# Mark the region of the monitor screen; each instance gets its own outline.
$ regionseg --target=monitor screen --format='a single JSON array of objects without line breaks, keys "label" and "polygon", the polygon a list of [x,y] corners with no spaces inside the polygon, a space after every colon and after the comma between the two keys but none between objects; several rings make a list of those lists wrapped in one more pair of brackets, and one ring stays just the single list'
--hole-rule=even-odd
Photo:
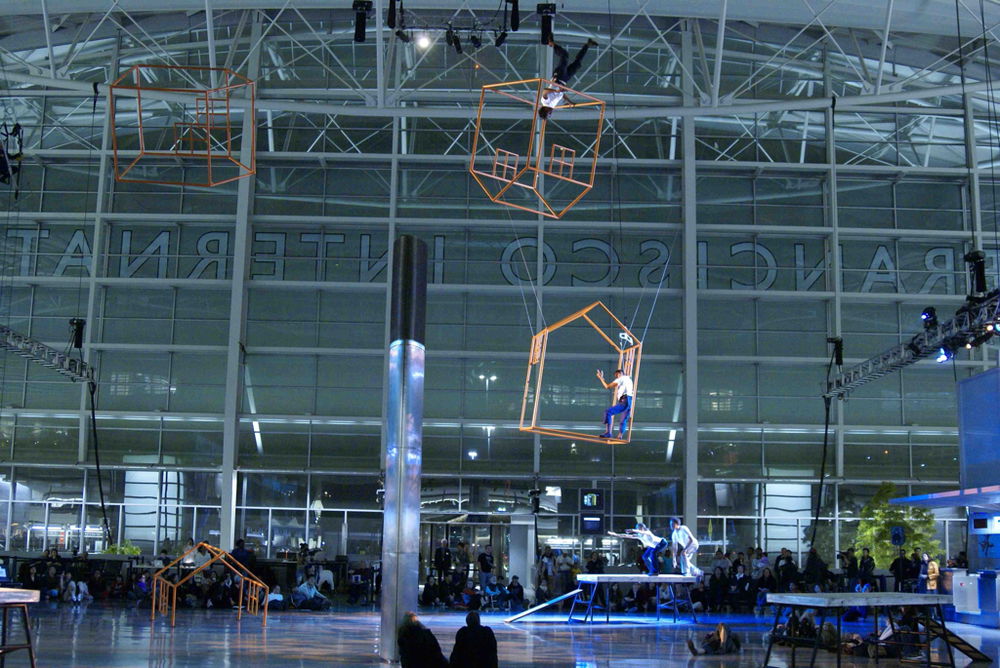
[{"label": "monitor screen", "polygon": [[589,534],[591,535],[604,533],[604,519],[603,515],[590,514],[586,513],[582,513],[580,519],[580,528],[581,534]]},{"label": "monitor screen", "polygon": [[986,529],[988,525],[988,520],[984,517],[974,517],[973,520],[973,529]]},{"label": "monitor screen", "polygon": [[598,510],[603,510],[604,508],[602,491],[598,489],[583,489],[581,492],[581,510],[593,511]]}]

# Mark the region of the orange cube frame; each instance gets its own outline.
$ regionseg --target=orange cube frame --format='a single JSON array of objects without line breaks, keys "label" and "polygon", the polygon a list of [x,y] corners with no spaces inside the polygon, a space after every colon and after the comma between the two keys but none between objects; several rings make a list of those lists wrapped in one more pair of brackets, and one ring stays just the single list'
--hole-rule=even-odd
[{"label": "orange cube frame", "polygon": [[[519,430],[544,435],[598,443],[623,444],[630,442],[636,407],[636,399],[642,344],[628,329],[602,302],[597,301],[536,333],[532,338],[521,410]],[[605,340],[618,356],[618,367],[632,377],[634,397],[630,415],[628,431],[624,439],[612,438],[601,438],[595,435],[548,427],[540,424],[540,397],[549,334],[558,329],[579,319],[585,320],[601,338]],[[588,314],[595,309],[603,310],[622,331],[625,336],[634,343],[623,347],[606,335]],[[534,380],[534,398],[529,412],[529,400],[531,396],[533,372],[536,372]]]},{"label": "orange cube frame", "polygon": [[[255,82],[226,68],[155,65],[134,65],[110,85],[110,100],[114,171],[115,181],[124,182],[210,187],[255,175],[256,127],[247,138],[241,136],[241,127],[234,128],[232,117],[235,100],[243,114],[255,119]],[[193,179],[157,178],[157,166],[179,164],[204,167],[203,178]],[[164,103],[174,104],[170,112],[179,119],[168,126],[150,125],[151,108]],[[137,155],[122,147],[135,136],[138,146]],[[135,121],[127,123],[121,119],[135,113]],[[141,171],[146,167],[153,167],[152,178]],[[155,86],[148,82],[166,80],[165,85]]]}]

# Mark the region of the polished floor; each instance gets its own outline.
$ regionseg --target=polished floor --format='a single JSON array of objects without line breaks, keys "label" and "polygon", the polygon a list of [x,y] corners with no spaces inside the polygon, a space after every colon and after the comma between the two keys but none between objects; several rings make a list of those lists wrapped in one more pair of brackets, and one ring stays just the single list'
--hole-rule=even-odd
[{"label": "polished floor", "polygon": [[[321,613],[297,611],[271,614],[266,630],[258,618],[246,616],[238,622],[234,610],[179,611],[175,629],[162,619],[151,625],[148,610],[106,603],[75,607],[65,604],[39,604],[31,610],[39,667],[95,666],[105,668],[130,666],[167,667],[208,666],[315,666],[331,664],[350,666],[383,666],[376,653],[378,616],[373,611],[345,610]],[[751,615],[704,616],[696,626],[687,617],[675,623],[634,615],[614,615],[611,624],[567,624],[563,614],[534,615],[531,620],[505,625],[501,615],[486,613],[482,618],[497,634],[501,666],[554,666],[627,668],[634,666],[760,666],[764,655],[764,634],[770,619]],[[686,638],[706,633],[718,621],[727,621],[740,636],[745,647],[739,655],[693,658],[686,649]],[[433,630],[446,654],[450,653],[456,630],[464,624],[464,614],[439,612],[420,615],[423,622]],[[995,659],[1000,653],[1000,631],[956,624],[953,629]],[[780,649],[770,662],[775,666],[790,665],[789,649]],[[8,655],[6,666],[28,665],[25,651]],[[874,661],[844,656],[843,666],[875,666]],[[835,666],[833,654],[822,654],[818,665]],[[968,666],[967,658],[956,653],[956,666]],[[851,630],[865,632],[870,626],[853,623]],[[14,640],[22,637],[16,623],[11,629]],[[800,649],[798,664],[805,665],[806,656]],[[896,665],[883,659],[879,666]]]}]

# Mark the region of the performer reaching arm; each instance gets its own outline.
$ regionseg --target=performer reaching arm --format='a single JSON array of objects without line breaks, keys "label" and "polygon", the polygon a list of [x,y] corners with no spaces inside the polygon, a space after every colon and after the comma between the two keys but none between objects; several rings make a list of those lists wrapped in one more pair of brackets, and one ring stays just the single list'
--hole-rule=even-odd
[{"label": "performer reaching arm", "polygon": [[637,523],[634,529],[627,530],[625,534],[621,534],[612,532],[608,532],[610,535],[622,538],[638,540],[645,548],[642,556],[643,560],[647,567],[647,575],[654,576],[659,574],[657,563],[657,554],[661,551],[667,548],[667,541],[663,538],[656,535],[651,531],[642,523]]},{"label": "performer reaching arm", "polygon": [[604,422],[606,429],[600,438],[612,438],[614,416],[623,413],[619,429],[619,439],[624,440],[628,432],[628,424],[633,401],[634,387],[632,379],[621,369],[615,370],[615,379],[606,383],[603,371],[598,368],[596,375],[599,381],[605,388],[614,390],[614,399],[612,405],[606,411]]}]

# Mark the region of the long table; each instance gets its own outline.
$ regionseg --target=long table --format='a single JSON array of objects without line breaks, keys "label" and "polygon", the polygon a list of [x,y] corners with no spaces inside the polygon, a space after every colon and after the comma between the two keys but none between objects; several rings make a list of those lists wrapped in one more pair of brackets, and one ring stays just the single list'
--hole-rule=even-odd
[{"label": "long table", "polygon": [[[40,599],[40,591],[32,590],[13,588],[0,588],[0,610],[2,610],[2,628],[0,628],[0,667],[4,666],[7,653],[19,650],[28,650],[30,665],[34,668],[36,664],[31,634],[31,628],[27,609],[27,605],[31,603],[38,603]],[[12,608],[20,611],[25,638],[25,642],[8,644],[9,613]]]},{"label": "long table", "polygon": [[[799,646],[811,647],[812,651],[809,666],[814,666],[821,641],[819,633],[828,614],[836,616],[836,666],[841,666],[841,620],[844,610],[853,607],[865,607],[873,609],[875,633],[879,633],[878,610],[884,608],[913,607],[922,609],[925,614],[922,621],[927,635],[927,646],[926,666],[955,666],[951,640],[945,626],[942,605],[950,602],[952,597],[943,595],[882,592],[861,593],[767,593],[767,602],[776,607],[774,623],[763,664],[767,668],[775,641],[775,635],[783,609],[813,609],[817,611],[816,638],[786,637],[782,639],[791,645],[793,667],[795,663],[795,649]],[[930,659],[930,642],[937,637],[944,639],[947,650],[947,663],[932,663]],[[938,620],[931,619],[930,612],[936,612]],[[891,610],[886,616],[892,625]]]},{"label": "long table", "polygon": [[583,619],[578,621],[594,621],[595,598],[599,589],[603,584],[604,604],[606,612],[606,622],[610,622],[610,609],[608,591],[611,584],[616,583],[621,584],[644,583],[653,584],[656,592],[656,617],[659,622],[661,605],[660,594],[660,585],[666,584],[671,594],[671,601],[667,602],[673,610],[673,621],[677,622],[678,610],[678,598],[675,586],[679,584],[689,585],[683,588],[684,598],[687,602],[692,615],[693,621],[697,623],[697,617],[690,596],[690,588],[697,580],[695,576],[675,575],[658,575],[652,576],[641,574],[578,574],[577,582],[582,591],[574,597],[569,614],[569,621],[574,621],[573,616],[577,605],[585,606]]}]

